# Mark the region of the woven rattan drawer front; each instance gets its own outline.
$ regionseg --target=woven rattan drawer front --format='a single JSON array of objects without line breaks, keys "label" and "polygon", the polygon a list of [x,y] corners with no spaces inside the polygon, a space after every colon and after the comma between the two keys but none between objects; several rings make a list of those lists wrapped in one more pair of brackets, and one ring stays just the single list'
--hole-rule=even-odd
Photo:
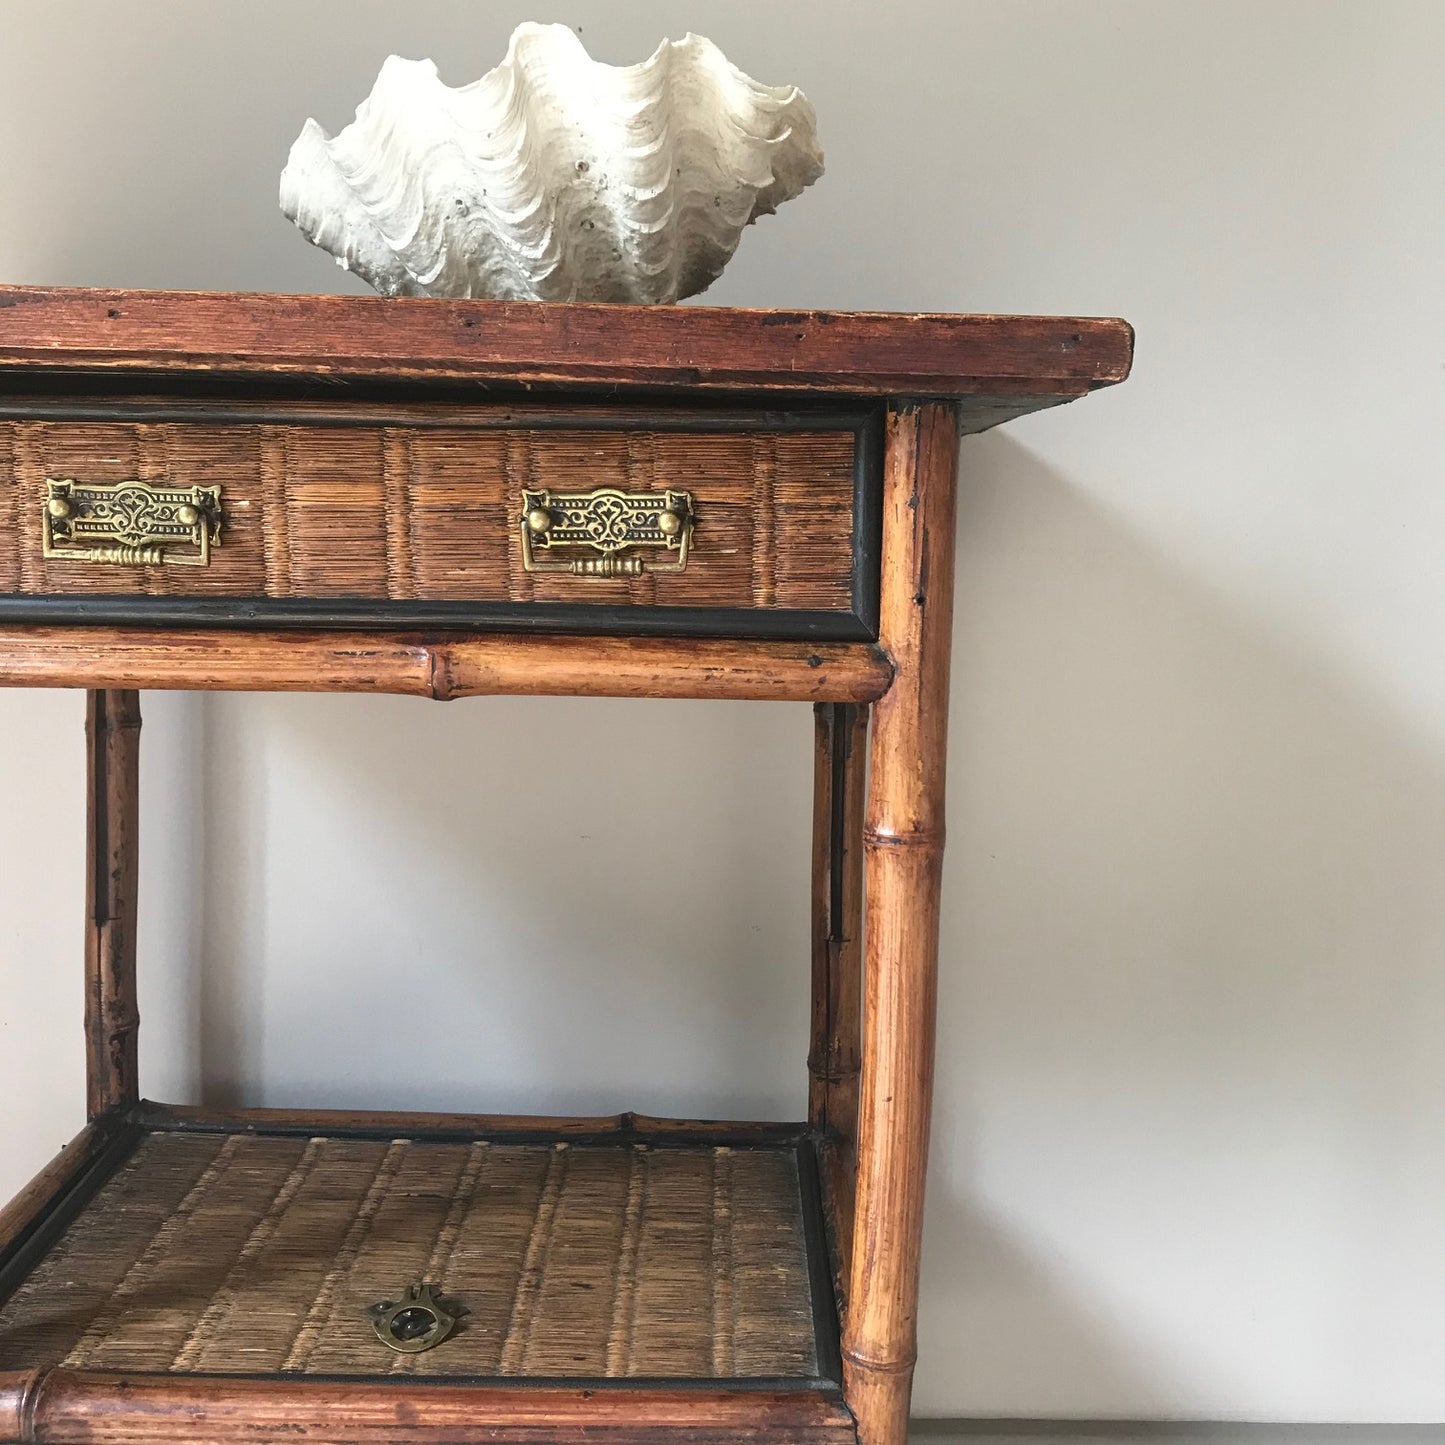
[{"label": "woven rattan drawer front", "polygon": [[[494,408],[348,405],[328,411],[304,404],[214,404],[98,401],[0,404],[0,611],[11,620],[222,625],[510,627],[771,636],[866,637],[875,631],[875,418],[859,413]],[[562,534],[528,533],[527,516],[578,520],[597,499],[643,510],[650,540],[609,554],[593,544],[554,545]],[[179,543],[117,546],[113,528],[96,547],[70,521],[116,500],[194,524]],[[657,529],[687,534],[682,549]],[[214,546],[196,545],[214,522]]]}]

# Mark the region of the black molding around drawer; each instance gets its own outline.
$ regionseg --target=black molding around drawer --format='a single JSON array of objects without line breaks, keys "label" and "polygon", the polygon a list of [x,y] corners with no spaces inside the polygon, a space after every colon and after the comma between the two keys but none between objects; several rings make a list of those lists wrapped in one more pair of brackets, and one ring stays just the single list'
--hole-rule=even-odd
[{"label": "black molding around drawer", "polygon": [[871,641],[877,638],[876,596],[869,619],[856,613],[556,603],[381,601],[366,599],[282,599],[0,595],[0,624],[20,625],[208,628],[235,630],[354,630],[555,633],[561,634],[752,638],[766,640]]}]

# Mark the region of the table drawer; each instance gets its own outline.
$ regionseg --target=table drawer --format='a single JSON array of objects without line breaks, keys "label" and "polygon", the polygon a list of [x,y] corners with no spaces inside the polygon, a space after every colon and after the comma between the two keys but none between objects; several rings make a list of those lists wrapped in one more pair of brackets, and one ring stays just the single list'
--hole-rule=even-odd
[{"label": "table drawer", "polygon": [[626,631],[695,635],[860,638],[876,636],[878,444],[873,413],[658,409],[548,411],[515,407],[346,405],[333,411],[300,403],[210,405],[104,401],[0,402],[0,616],[12,621],[324,627],[369,626]]}]

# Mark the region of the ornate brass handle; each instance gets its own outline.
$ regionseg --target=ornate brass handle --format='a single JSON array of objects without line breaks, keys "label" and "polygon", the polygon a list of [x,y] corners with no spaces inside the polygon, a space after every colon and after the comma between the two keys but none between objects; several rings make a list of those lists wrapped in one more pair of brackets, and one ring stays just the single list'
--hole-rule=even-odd
[{"label": "ornate brass handle", "polygon": [[[688,492],[673,490],[633,493],[614,488],[602,488],[589,492],[561,492],[550,489],[523,490],[520,523],[523,567],[527,572],[564,572],[579,576],[612,577],[681,572],[687,566],[694,523],[692,499]],[[559,549],[588,549],[594,556],[538,556]],[[638,555],[620,555],[635,548],[662,554],[662,561]]]},{"label": "ornate brass handle", "polygon": [[171,487],[134,479],[111,485],[87,484],[68,478],[47,480],[43,514],[43,557],[52,560],[137,566],[164,565],[208,566],[212,547],[219,545],[222,520],[220,487]]}]

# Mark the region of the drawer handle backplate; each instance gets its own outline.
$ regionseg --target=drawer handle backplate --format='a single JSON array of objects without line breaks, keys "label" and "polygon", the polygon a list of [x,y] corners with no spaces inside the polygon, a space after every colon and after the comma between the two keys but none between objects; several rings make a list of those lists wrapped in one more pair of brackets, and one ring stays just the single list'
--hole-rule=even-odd
[{"label": "drawer handle backplate", "polygon": [[208,566],[212,547],[220,545],[221,515],[221,487],[177,487],[134,479],[111,485],[83,483],[67,478],[47,480],[43,516],[43,557],[50,560],[137,566],[165,565]]},{"label": "drawer handle backplate", "polygon": [[[614,488],[602,488],[588,492],[562,492],[549,489],[523,490],[520,523],[523,566],[527,572],[561,572],[579,576],[620,577],[683,571],[689,558],[694,519],[691,495],[687,491],[627,492]],[[556,549],[587,549],[587,556],[547,555]],[[652,555],[634,555],[643,550]]]}]

